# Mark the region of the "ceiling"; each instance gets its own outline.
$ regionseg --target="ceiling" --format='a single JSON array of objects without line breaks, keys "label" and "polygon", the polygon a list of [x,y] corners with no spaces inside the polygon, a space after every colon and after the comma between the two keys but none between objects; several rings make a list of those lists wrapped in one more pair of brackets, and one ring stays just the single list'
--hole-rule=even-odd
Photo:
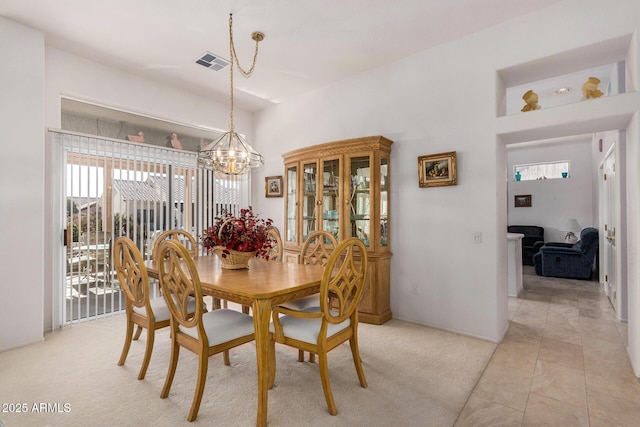
[{"label": "ceiling", "polygon": [[553,4],[558,0],[228,0],[5,0],[0,5],[0,15],[44,32],[47,45],[165,84],[227,102],[229,97],[229,67],[217,72],[195,64],[195,60],[208,51],[229,59],[229,12],[233,13],[234,40],[240,64],[246,69],[251,65],[254,44],[249,35],[254,31],[263,31],[265,39],[260,45],[256,71],[250,79],[243,79],[238,71],[234,73],[234,102],[237,107],[250,111],[255,111],[421,51]]}]

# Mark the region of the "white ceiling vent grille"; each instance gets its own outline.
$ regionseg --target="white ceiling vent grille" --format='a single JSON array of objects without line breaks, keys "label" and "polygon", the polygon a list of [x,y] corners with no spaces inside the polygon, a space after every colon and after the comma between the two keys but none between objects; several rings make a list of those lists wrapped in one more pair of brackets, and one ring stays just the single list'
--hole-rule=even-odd
[{"label": "white ceiling vent grille", "polygon": [[229,65],[229,61],[219,56],[209,52],[207,52],[194,61],[195,63],[203,66],[212,70],[217,71],[221,70]]}]

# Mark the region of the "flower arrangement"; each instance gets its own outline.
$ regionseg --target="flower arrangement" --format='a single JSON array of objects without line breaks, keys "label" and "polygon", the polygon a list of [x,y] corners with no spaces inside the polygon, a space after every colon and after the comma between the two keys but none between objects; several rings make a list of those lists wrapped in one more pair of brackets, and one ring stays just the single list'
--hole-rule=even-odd
[{"label": "flower arrangement", "polygon": [[216,252],[223,259],[229,257],[232,251],[245,252],[255,252],[256,256],[268,259],[268,253],[274,243],[268,235],[267,230],[274,222],[270,219],[263,219],[258,217],[253,211],[251,206],[247,209],[241,209],[238,217],[228,212],[220,216],[215,217],[214,221],[214,225],[204,230],[203,234],[200,238],[204,247],[211,252]]}]

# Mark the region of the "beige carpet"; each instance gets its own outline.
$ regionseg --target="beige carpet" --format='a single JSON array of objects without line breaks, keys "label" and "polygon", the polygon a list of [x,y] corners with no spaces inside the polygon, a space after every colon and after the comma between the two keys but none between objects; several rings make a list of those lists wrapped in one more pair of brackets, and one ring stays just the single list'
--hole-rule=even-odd
[{"label": "beige carpet", "polygon": [[[167,399],[159,399],[168,364],[170,342],[167,328],[157,332],[153,356],[145,380],[136,380],[144,350],[145,333],[132,346],[125,366],[117,367],[125,330],[124,316],[116,316],[71,326],[47,335],[44,342],[0,353],[0,404],[27,403],[28,413],[0,413],[0,424],[7,427],[28,426],[179,426],[183,425],[254,426],[256,418],[256,376],[255,347],[252,343],[232,350],[231,367],[223,366],[221,354],[210,358],[207,384],[197,420],[193,424],[186,421],[195,386],[196,360],[190,352],[182,350],[172,390]],[[492,343],[395,320],[380,326],[360,324],[360,346],[364,369],[369,385],[367,389],[360,388],[347,343],[329,353],[329,369],[338,415],[333,417],[327,412],[317,364],[297,363],[297,350],[277,345],[277,382],[269,394],[268,421],[271,426],[452,426],[497,346]],[[60,412],[37,413],[33,411],[33,405],[49,404],[49,410],[56,410],[56,403]]]}]

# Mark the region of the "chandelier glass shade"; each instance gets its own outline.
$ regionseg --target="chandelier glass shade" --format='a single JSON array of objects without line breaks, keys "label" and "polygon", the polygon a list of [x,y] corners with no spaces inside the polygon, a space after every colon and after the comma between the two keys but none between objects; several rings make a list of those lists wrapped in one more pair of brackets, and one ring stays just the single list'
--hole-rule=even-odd
[{"label": "chandelier glass shade", "polygon": [[258,167],[264,163],[264,158],[248,143],[238,134],[231,129],[198,153],[198,162],[200,167],[213,170],[220,173],[234,175],[240,175],[249,172],[252,167]]},{"label": "chandelier glass shade", "polygon": [[233,114],[233,72],[235,63],[244,77],[249,78],[254,70],[258,52],[258,43],[264,39],[264,34],[260,32],[255,32],[250,35],[256,43],[252,66],[248,71],[244,70],[238,62],[233,41],[232,17],[230,13],[229,24],[230,46],[230,114],[229,130],[198,152],[198,163],[199,167],[213,170],[218,173],[230,175],[241,175],[249,172],[252,167],[258,167],[264,163],[264,158],[241,136],[234,131]]}]

